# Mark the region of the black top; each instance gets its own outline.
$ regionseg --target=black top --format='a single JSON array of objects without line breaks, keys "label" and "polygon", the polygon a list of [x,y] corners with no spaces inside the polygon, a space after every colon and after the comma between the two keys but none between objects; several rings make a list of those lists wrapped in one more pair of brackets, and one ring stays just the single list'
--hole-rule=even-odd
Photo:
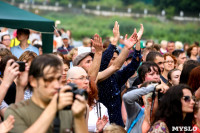
[{"label": "black top", "polygon": [[11,86],[10,86],[4,99],[4,100],[8,105],[12,103],[15,103],[16,93],[16,84],[13,82]]}]

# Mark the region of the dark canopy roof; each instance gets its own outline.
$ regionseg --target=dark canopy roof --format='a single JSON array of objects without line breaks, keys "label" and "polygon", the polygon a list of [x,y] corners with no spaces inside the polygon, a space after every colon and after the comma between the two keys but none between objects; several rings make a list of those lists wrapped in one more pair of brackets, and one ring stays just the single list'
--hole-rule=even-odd
[{"label": "dark canopy roof", "polygon": [[25,28],[32,29],[38,31],[42,33],[43,49],[45,53],[47,53],[52,52],[53,46],[53,35],[54,27],[53,29],[54,23],[54,21],[52,21],[29,12],[18,8],[14,6],[8,4],[1,1],[0,2],[0,26],[3,27],[18,29],[19,28]]}]

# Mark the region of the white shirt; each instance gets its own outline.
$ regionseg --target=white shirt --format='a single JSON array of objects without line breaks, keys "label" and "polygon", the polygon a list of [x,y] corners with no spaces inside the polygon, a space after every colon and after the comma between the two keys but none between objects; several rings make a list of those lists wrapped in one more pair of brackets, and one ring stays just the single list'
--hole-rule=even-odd
[{"label": "white shirt", "polygon": [[[88,131],[91,132],[96,132],[97,131],[96,127],[96,123],[98,119],[97,112],[97,108],[96,103],[94,107],[93,105],[93,109],[89,112],[88,125]],[[101,117],[102,119],[104,115],[108,117],[108,121],[109,119],[108,112],[107,108],[101,103],[100,102],[101,112]],[[109,121],[108,122],[104,128],[108,125],[109,125]]]}]

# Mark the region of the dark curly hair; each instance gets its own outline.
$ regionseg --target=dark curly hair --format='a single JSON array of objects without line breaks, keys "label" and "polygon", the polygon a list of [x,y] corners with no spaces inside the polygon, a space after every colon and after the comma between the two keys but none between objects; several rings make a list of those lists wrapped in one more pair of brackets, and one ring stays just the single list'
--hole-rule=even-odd
[{"label": "dark curly hair", "polygon": [[151,72],[151,68],[156,72],[159,74],[161,73],[161,71],[158,65],[155,63],[151,61],[147,61],[143,63],[142,64],[139,68],[138,71],[140,81],[144,82],[145,81],[145,77],[146,73]]},{"label": "dark curly hair", "polygon": [[154,118],[153,124],[159,120],[161,120],[165,122],[170,132],[172,132],[172,126],[191,126],[192,129],[192,127],[193,113],[187,113],[185,119],[183,120],[182,106],[181,99],[183,96],[183,89],[187,89],[191,91],[191,88],[187,85],[183,84],[179,84],[181,85],[173,86],[165,93],[161,99],[159,106],[155,115],[155,120]]}]

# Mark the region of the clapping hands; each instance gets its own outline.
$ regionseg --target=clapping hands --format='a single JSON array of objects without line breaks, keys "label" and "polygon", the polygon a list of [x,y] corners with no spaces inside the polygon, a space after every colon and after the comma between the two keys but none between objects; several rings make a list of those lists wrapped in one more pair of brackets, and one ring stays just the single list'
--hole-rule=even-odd
[{"label": "clapping hands", "polygon": [[127,35],[128,37],[127,33],[125,36],[124,43],[126,48],[130,50],[134,45],[135,44],[136,44],[138,40],[137,31],[135,28],[134,31],[132,35],[127,39]]},{"label": "clapping hands", "polygon": [[102,119],[100,118],[98,118],[96,125],[98,132],[101,132],[107,123],[108,121],[108,117],[104,115]]}]

